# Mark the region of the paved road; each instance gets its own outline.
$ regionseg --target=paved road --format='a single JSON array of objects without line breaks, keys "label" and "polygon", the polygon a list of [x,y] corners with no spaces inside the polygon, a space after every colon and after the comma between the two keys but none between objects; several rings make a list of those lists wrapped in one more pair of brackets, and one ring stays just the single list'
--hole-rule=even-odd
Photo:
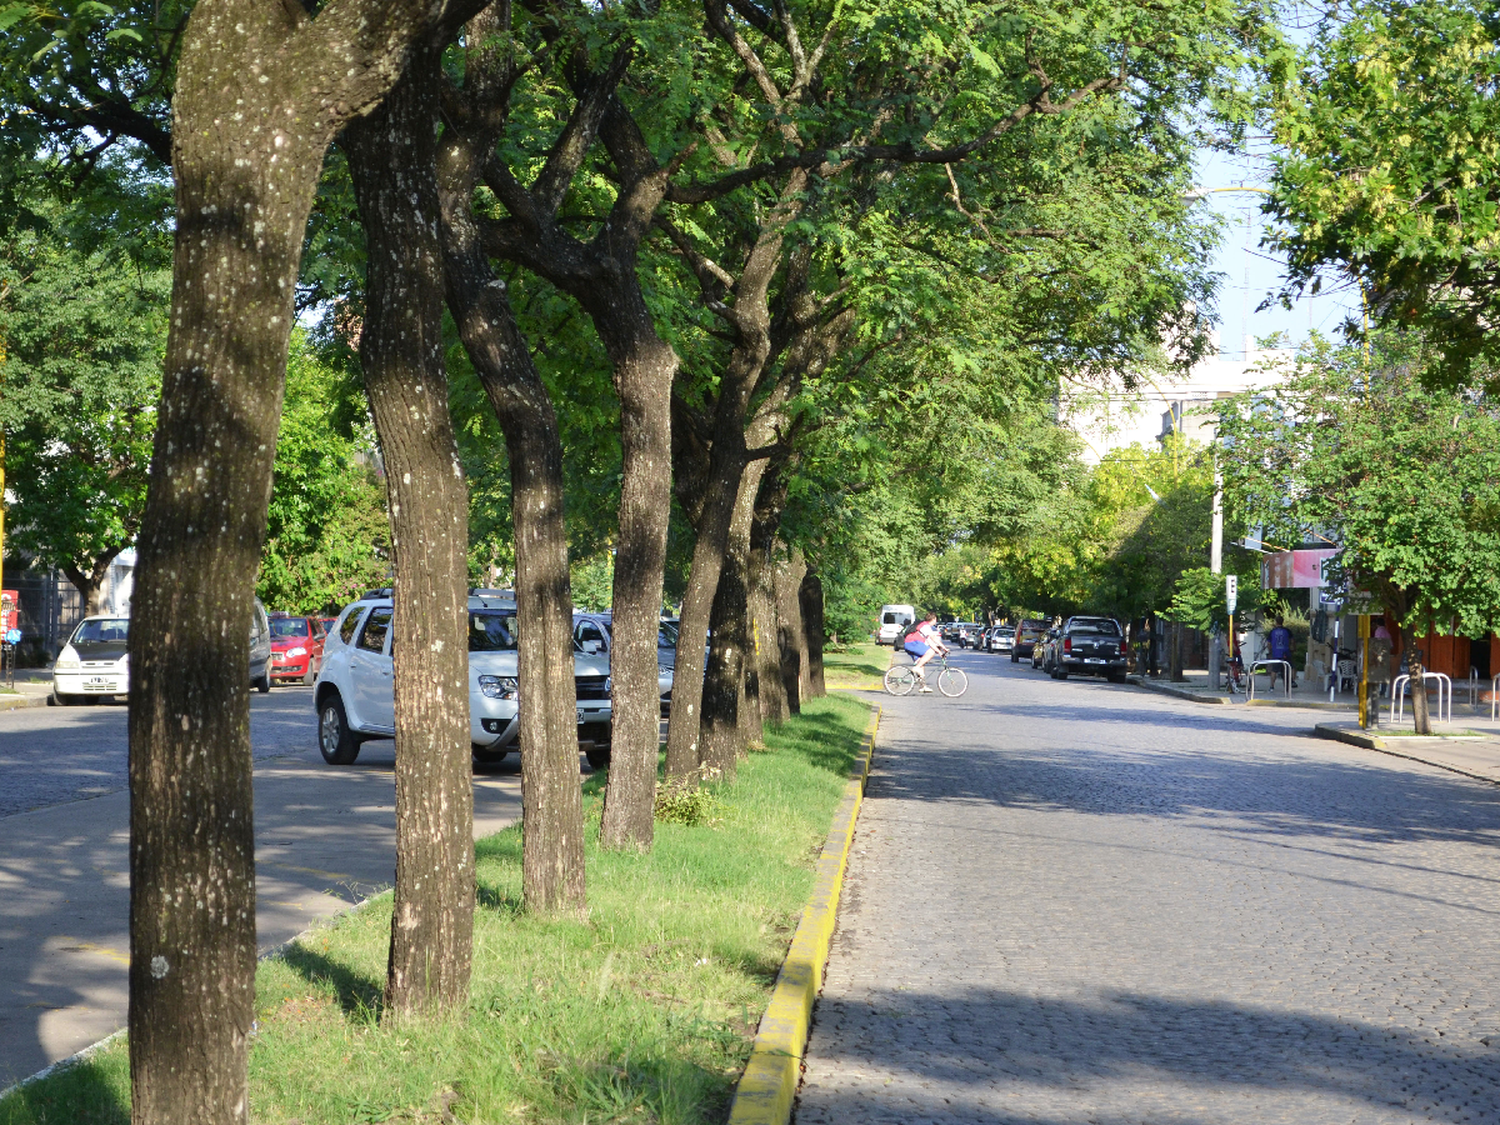
[{"label": "paved road", "polygon": [[996,658],[959,657],[972,676],[968,696],[889,701],[861,819],[832,959],[817,1011],[796,1120],[799,1124],[960,1122],[1239,1125],[1500,1120],[1500,787],[1305,735],[1312,719],[1296,711],[1213,709],[1094,681],[1055,682]]},{"label": "paved road", "polygon": [[[82,708],[36,708],[0,713],[0,1088],[117,1030],[125,1022],[128,956],[128,797],[126,785],[126,708],[106,705]],[[393,744],[388,741],[367,743],[354,767],[329,768],[317,754],[310,688],[292,687],[251,695],[251,732],[255,769],[258,946],[264,951],[283,942],[313,923],[390,884],[394,867]],[[476,834],[496,832],[520,815],[520,766],[515,755],[475,776]]]}]

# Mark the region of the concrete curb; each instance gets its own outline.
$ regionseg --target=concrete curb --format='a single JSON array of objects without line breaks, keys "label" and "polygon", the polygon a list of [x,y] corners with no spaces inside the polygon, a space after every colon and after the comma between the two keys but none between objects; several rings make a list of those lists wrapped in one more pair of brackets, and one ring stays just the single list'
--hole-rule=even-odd
[{"label": "concrete curb", "polygon": [[759,1028],[749,1061],[737,1087],[729,1118],[729,1125],[785,1125],[790,1121],[814,1006],[829,953],[848,854],[870,770],[881,711],[878,705],[861,743],[859,755],[824,846],[813,893],[803,913]]},{"label": "concrete curb", "polygon": [[[104,1038],[65,1058],[51,1064],[42,1070],[0,1089],[0,1101],[15,1092],[68,1068],[85,1062],[127,1035],[128,1027],[122,1027]],[[324,927],[347,915],[359,912],[381,898],[393,893],[392,888],[387,888],[352,904],[346,909],[321,919],[289,939],[257,955],[257,963],[284,954],[290,947]],[[258,1022],[252,1026],[252,1039],[258,1028]]]},{"label": "concrete curb", "polygon": [[[1392,742],[1378,736],[1329,724],[1316,724],[1314,731],[1316,736],[1342,742],[1362,748],[1430,766],[1491,784],[1500,784],[1494,776],[1465,768],[1460,765],[1439,760],[1430,755],[1411,753],[1415,747],[1401,745],[1410,740],[1411,736],[1394,736]],[[1483,736],[1469,735],[1447,735],[1446,739],[1458,742],[1484,741]]]},{"label": "concrete curb", "polygon": [[1210,695],[1143,679],[1136,676],[1129,676],[1127,682],[1142,689],[1199,703],[1224,705],[1231,702],[1227,696]]},{"label": "concrete curb", "polygon": [[21,693],[11,694],[7,693],[0,696],[0,712],[31,707],[45,706],[49,698],[48,694],[39,694]]}]

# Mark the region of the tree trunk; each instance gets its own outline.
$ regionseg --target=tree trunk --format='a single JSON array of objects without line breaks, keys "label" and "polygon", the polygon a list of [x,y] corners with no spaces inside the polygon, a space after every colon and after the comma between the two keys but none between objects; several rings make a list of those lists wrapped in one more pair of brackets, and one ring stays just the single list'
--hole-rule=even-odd
[{"label": "tree trunk", "polygon": [[703,685],[702,734],[702,766],[713,775],[730,781],[735,777],[738,758],[744,743],[741,715],[748,705],[745,696],[746,601],[746,561],[743,540],[732,539],[721,560],[720,575],[712,615],[712,647]]},{"label": "tree trunk", "polygon": [[807,680],[809,661],[807,635],[799,594],[808,567],[800,550],[794,548],[789,559],[776,567],[775,582],[779,625],[778,644],[781,658],[783,679],[789,711],[792,715],[800,714],[802,700],[808,692]]},{"label": "tree trunk", "polygon": [[821,698],[827,694],[824,674],[823,649],[825,638],[824,613],[824,601],[821,579],[817,571],[810,567],[802,580],[799,595],[807,646],[805,699]]},{"label": "tree trunk", "polygon": [[1425,670],[1420,658],[1421,653],[1415,646],[1414,629],[1403,621],[1400,631],[1402,636],[1403,650],[1408,656],[1408,670],[1415,734],[1429,736],[1432,732],[1430,712],[1425,683],[1422,677]]},{"label": "tree trunk", "polygon": [[572,607],[565,521],[562,447],[555,410],[514,318],[502,283],[493,275],[469,206],[477,171],[474,152],[454,136],[443,144],[440,179],[449,302],[461,336],[505,436],[511,471],[515,544],[523,803],[523,896],[528,910],[579,912],[585,907],[585,878],[572,636]]},{"label": "tree trunk", "polygon": [[442,332],[443,266],[434,175],[436,103],[433,60],[423,54],[378,110],[348,126],[342,138],[367,239],[366,309],[358,350],[385,468],[395,570],[393,637],[395,728],[396,873],[385,1004],[393,1014],[460,1007],[468,999],[475,891],[467,642],[467,493],[451,423]]},{"label": "tree trunk", "polygon": [[[775,553],[776,531],[780,518],[780,498],[785,499],[779,471],[764,476],[752,526],[748,569],[749,623],[752,639],[751,651],[758,685],[759,719],[763,726],[779,726],[791,716],[783,677],[779,619],[775,587]],[[763,741],[763,730],[754,741]]]},{"label": "tree trunk", "polygon": [[1185,628],[1180,622],[1172,622],[1168,625],[1170,630],[1169,641],[1169,677],[1172,682],[1184,682],[1186,678],[1184,672],[1184,656]]},{"label": "tree trunk", "polygon": [[[678,359],[674,351],[655,336],[643,299],[633,316],[639,334],[628,348],[620,340],[612,350],[615,386],[621,402],[621,435],[623,474],[613,586],[611,669],[614,686],[611,785],[618,769],[622,788],[612,801],[610,825],[600,836],[612,846],[646,849],[651,845],[654,787],[661,739],[658,647],[671,493],[670,396]],[[638,288],[629,292],[640,299]]]},{"label": "tree trunk", "polygon": [[302,241],[324,154],[335,130],[379,99],[399,75],[409,44],[442,13],[439,6],[350,2],[311,20],[296,6],[268,7],[245,0],[202,0],[187,22],[175,84],[173,153],[176,201],[172,311],[146,508],[141,528],[130,640],[131,939],[129,1038],[133,1121],[161,1125],[215,1125],[247,1121],[246,1051],[254,1013],[255,889],[248,703],[248,647],[255,577],[262,550]]}]

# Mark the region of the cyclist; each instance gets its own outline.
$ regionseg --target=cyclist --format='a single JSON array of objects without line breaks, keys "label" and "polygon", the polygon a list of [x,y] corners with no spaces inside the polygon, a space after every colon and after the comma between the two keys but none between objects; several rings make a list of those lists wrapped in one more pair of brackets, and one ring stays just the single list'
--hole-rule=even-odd
[{"label": "cyclist", "polygon": [[936,614],[929,612],[922,621],[904,639],[904,650],[914,659],[914,669],[919,681],[918,692],[931,693],[933,689],[926,683],[924,669],[925,665],[937,654],[947,655],[950,650],[944,645],[935,623]]}]

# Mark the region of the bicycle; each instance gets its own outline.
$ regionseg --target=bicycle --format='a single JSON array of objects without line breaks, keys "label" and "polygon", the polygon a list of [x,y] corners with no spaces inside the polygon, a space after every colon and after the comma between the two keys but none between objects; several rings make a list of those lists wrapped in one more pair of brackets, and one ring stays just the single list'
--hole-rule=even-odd
[{"label": "bicycle", "polygon": [[[968,685],[967,676],[961,669],[950,667],[945,654],[929,664],[929,668],[939,668],[936,678],[937,689],[946,697],[953,698],[963,695]],[[884,675],[884,689],[893,696],[905,696],[915,691],[922,678],[917,674],[914,663],[891,666]]]}]

